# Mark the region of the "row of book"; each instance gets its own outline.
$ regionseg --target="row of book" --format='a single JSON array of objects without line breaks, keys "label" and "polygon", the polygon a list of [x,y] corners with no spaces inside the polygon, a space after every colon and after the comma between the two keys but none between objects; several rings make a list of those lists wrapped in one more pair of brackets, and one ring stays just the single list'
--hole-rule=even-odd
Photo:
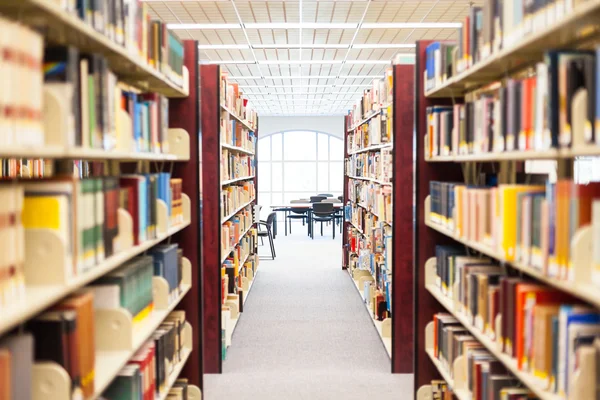
[{"label": "row of book", "polygon": [[0,179],[7,179],[21,178],[25,179],[40,178],[47,178],[52,176],[54,172],[53,160],[47,159],[28,159],[6,158],[2,158],[0,161]]},{"label": "row of book", "polygon": [[224,188],[221,192],[221,219],[228,217],[242,206],[248,203],[256,197],[255,186],[253,181],[244,181],[243,184],[230,185]]},{"label": "row of book", "polygon": [[[370,114],[383,108],[387,108],[389,104],[393,101],[393,69],[390,67],[386,69],[383,79],[373,79],[371,88],[364,90],[362,96],[353,106],[352,110],[350,110],[346,118],[347,128],[354,127]],[[391,108],[388,113],[391,120]],[[382,132],[386,132],[384,129]]]},{"label": "row of book", "polygon": [[234,118],[230,118],[226,110],[222,110],[220,125],[220,138],[221,144],[225,144],[242,148],[251,152],[255,152],[256,140],[256,136],[254,132],[249,130],[241,123]]},{"label": "row of book", "polygon": [[[442,367],[451,377],[456,376],[453,368],[454,362],[459,356],[466,359],[465,389],[471,394],[471,398],[479,400],[510,399],[537,399],[531,391],[523,387],[519,380],[508,371],[505,366],[483,347],[456,318],[446,313],[438,313],[433,315],[433,357],[439,361]],[[443,384],[434,384],[433,390],[444,392],[445,398],[452,398],[449,388]]]},{"label": "row of book", "polygon": [[[168,128],[168,99],[156,93],[140,93],[118,82],[116,75],[110,71],[107,59],[100,54],[81,54],[75,46],[67,47],[46,47],[44,54],[44,90],[52,93],[64,105],[61,116],[53,115],[57,111],[48,110],[45,127],[51,132],[57,128],[54,124],[57,118],[62,118],[65,122],[66,132],[57,133],[67,137],[66,144],[71,147],[96,148],[111,151],[169,153]],[[121,116],[126,114],[129,118],[125,119]]]},{"label": "row of book", "polygon": [[[221,72],[220,91],[220,98],[222,104],[237,115],[241,119],[245,121],[255,130],[258,124],[258,119],[256,111],[251,106],[248,100],[240,89],[239,84],[229,80],[229,74],[224,71]],[[227,119],[231,118],[226,114],[223,118]],[[227,125],[227,121],[221,123]]]},{"label": "row of book", "polygon": [[391,223],[393,218],[392,211],[392,190],[391,186],[383,185],[376,183],[366,181],[350,179],[348,185],[348,200],[366,209],[377,216],[380,221]]},{"label": "row of book", "polygon": [[252,229],[249,235],[247,235],[241,240],[240,245],[233,250],[230,256],[225,259],[222,267],[223,277],[227,276],[226,294],[238,294],[239,290],[243,287],[242,282],[242,277],[246,276],[245,271],[244,270],[249,268],[254,270],[253,266],[256,257],[254,257],[257,253],[257,229]]},{"label": "row of book", "polygon": [[249,209],[243,209],[232,218],[222,224],[221,231],[221,251],[223,255],[228,255],[243,237],[243,236],[253,224],[253,212]]},{"label": "row of book", "polygon": [[431,205],[431,221],[446,227],[454,232],[457,237],[475,242],[489,247],[490,251],[501,259],[532,267],[548,276],[563,280],[575,281],[577,268],[589,268],[589,266],[572,265],[571,243],[578,230],[586,226],[592,226],[592,281],[600,285],[600,276],[598,270],[600,263],[600,249],[596,244],[600,237],[600,183],[578,184],[569,179],[559,179],[556,183],[500,185],[491,187],[487,186],[470,186],[445,182],[430,181]]},{"label": "row of book", "polygon": [[20,184],[3,185],[0,189],[0,195],[5,206],[3,213],[9,222],[0,231],[6,245],[0,266],[1,275],[0,308],[9,307],[22,296],[25,283],[26,269],[35,268],[25,256],[25,247],[33,244],[25,241],[29,234],[46,230],[59,236],[63,244],[66,261],[65,272],[67,279],[83,274],[120,250],[117,238],[119,233],[118,208],[126,209],[133,218],[134,242],[138,244],[157,237],[156,227],[157,223],[156,206],[158,198],[167,204],[169,214],[176,223],[184,222],[180,193],[175,190],[181,183],[181,179],[170,179],[168,172],[159,174],[129,175],[119,177],[86,178],[58,177],[54,179]]},{"label": "row of book", "polygon": [[171,388],[167,386],[177,365],[184,361],[184,339],[185,311],[174,311],[169,314],[147,342],[141,347],[122,370],[118,374],[102,396],[107,399],[155,399],[156,395],[167,393],[166,399],[187,398],[187,379],[176,379]]},{"label": "row of book", "polygon": [[391,148],[383,148],[379,151],[372,151],[354,154],[353,154],[346,158],[345,165],[346,174],[350,176],[362,177],[379,180],[377,181],[387,183],[391,182],[393,171],[393,156]]},{"label": "row of book", "polygon": [[556,148],[596,147],[600,145],[600,135],[595,135],[600,117],[600,93],[596,88],[596,81],[600,69],[597,64],[597,51],[553,50],[546,53],[545,60],[502,81],[495,82],[465,97],[465,103],[452,106],[434,106],[427,109],[427,130],[426,151],[428,156],[477,154],[518,150],[535,150],[540,151]]},{"label": "row of book", "polygon": [[[0,338],[0,383],[0,391],[5,399],[31,399],[32,374],[31,370],[33,362],[54,362],[63,367],[72,381],[73,397],[82,396],[86,399],[95,393],[96,331],[95,310],[125,308],[137,322],[151,314],[153,308],[152,285],[153,276],[162,276],[174,285],[174,291],[180,291],[182,262],[176,245],[166,245],[153,248],[149,256],[142,256],[134,258],[116,270],[94,281],[91,285],[76,292],[26,323],[26,332]],[[169,253],[176,255],[174,261],[167,258]]]},{"label": "row of book", "polygon": [[254,176],[255,172],[255,163],[254,156],[247,155],[238,153],[234,151],[230,151],[226,149],[222,149],[221,168],[221,179],[225,181],[234,179]]},{"label": "row of book", "polygon": [[42,68],[44,43],[42,35],[18,23],[4,18],[0,18],[0,30],[2,34],[0,38],[0,45],[3,49],[0,59],[0,67],[5,84],[3,85],[0,105],[0,125],[3,133],[0,137],[0,146],[10,146],[17,143],[26,146],[39,146],[44,144],[43,118],[44,108],[42,93],[44,77]]},{"label": "row of book", "polygon": [[[580,352],[591,347],[597,350],[600,346],[600,315],[596,309],[580,303],[569,295],[539,283],[519,277],[508,276],[506,269],[488,259],[468,256],[463,248],[447,246],[438,246],[435,251],[438,265],[436,279],[442,293],[454,300],[455,307],[454,312],[464,316],[472,328],[484,333],[501,346],[503,352],[514,358],[519,370],[531,373],[537,386],[567,398],[573,389],[572,384],[573,378],[585,363],[578,362]],[[497,315],[501,315],[501,324],[496,326]]]},{"label": "row of book", "polygon": [[521,1],[509,4],[496,0],[485,0],[482,6],[475,6],[470,8],[469,13],[465,18],[462,27],[458,29],[458,37],[457,41],[435,42],[430,44],[426,49],[426,66],[425,87],[427,91],[440,86],[449,79],[467,70],[493,54],[504,48],[510,48],[529,35],[552,26],[576,10],[578,4],[572,1],[552,0],[541,2]]},{"label": "row of book", "polygon": [[390,105],[379,110],[377,115],[371,118],[351,131],[347,135],[347,144],[346,144],[348,153],[351,153],[369,146],[390,143],[392,140],[393,125],[392,112],[392,106]]},{"label": "row of book", "polygon": [[126,48],[131,57],[142,61],[163,74],[177,85],[181,86],[183,79],[183,60],[184,52],[181,40],[171,31],[167,30],[167,24],[159,20],[152,20],[149,14],[148,5],[139,0],[108,0],[104,1],[84,0],[63,2],[64,9],[69,13],[76,16],[84,22],[116,43]]},{"label": "row of book", "polygon": [[443,380],[432,380],[429,386],[431,387],[431,393],[432,399],[441,400],[453,400],[454,394],[451,386],[449,386],[447,382]]}]

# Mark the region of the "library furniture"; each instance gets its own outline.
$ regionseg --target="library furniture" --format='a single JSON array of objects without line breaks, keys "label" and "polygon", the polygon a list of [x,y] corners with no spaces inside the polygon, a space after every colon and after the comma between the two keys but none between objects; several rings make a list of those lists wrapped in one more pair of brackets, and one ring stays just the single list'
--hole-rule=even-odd
[{"label": "library furniture", "polygon": [[[271,212],[267,217],[266,221],[262,222],[262,221],[258,223],[259,230],[258,231],[258,237],[261,238],[261,244],[264,237],[268,238],[271,254],[272,260],[274,260],[276,256],[275,248],[273,239],[274,239],[273,231],[274,221],[276,217],[276,212]],[[259,228],[263,226],[267,229],[263,231]]]},{"label": "library furniture", "polygon": [[[66,126],[69,116],[81,113],[72,104],[48,90],[42,78],[35,89],[48,105],[67,112],[53,114],[42,123],[46,141],[40,146],[1,146],[0,157],[4,159],[15,158],[51,160],[57,176],[69,172],[71,176],[60,178],[79,186],[84,179],[93,178],[102,183],[101,178],[142,171],[150,173],[172,170],[171,178],[182,178],[181,220],[172,219],[165,201],[157,199],[155,205],[149,205],[156,213],[156,232],[146,240],[134,241],[134,221],[138,219],[124,208],[119,208],[114,216],[116,224],[116,236],[106,257],[97,250],[92,266],[74,271],[70,253],[76,247],[71,241],[75,236],[60,237],[52,228],[26,228],[24,234],[24,281],[18,302],[4,304],[0,319],[0,340],[16,331],[23,333],[36,318],[61,304],[63,300],[109,275],[138,256],[144,255],[160,244],[177,243],[184,252],[181,264],[182,284],[172,292],[166,279],[157,275],[152,277],[152,308],[141,318],[135,317],[124,307],[95,310],[93,316],[95,331],[93,393],[86,397],[99,398],[175,308],[186,308],[186,321],[182,326],[182,352],[158,398],[165,398],[179,376],[189,378],[188,391],[191,399],[201,398],[202,366],[200,355],[201,333],[199,322],[198,294],[201,286],[198,251],[201,220],[197,213],[199,198],[198,181],[197,136],[198,129],[191,129],[186,120],[198,121],[197,96],[197,42],[186,43],[185,54],[186,59],[182,82],[176,83],[136,54],[93,28],[55,2],[29,0],[17,2],[3,2],[0,7],[3,18],[34,27],[43,33],[43,46],[69,45],[84,53],[92,53],[104,56],[109,69],[120,83],[126,83],[136,90],[164,95],[169,98],[168,152],[147,152],[128,150],[115,150],[68,143]],[[30,387],[33,399],[71,399],[73,385],[68,372],[56,362],[34,362],[31,372],[11,371],[16,376],[32,376],[32,381],[24,384]],[[125,112],[118,116],[126,130],[121,135],[133,140],[132,117]],[[105,203],[96,197],[88,211],[98,213]],[[82,198],[74,199],[69,207],[82,206]],[[39,180],[29,181],[33,185],[45,184]],[[25,183],[21,180],[9,186],[16,187]],[[71,208],[67,214],[76,215]],[[40,71],[43,60],[38,60]],[[40,208],[39,213],[49,212]]]},{"label": "library furniture", "polygon": [[[255,173],[248,176],[244,175],[238,178],[226,179],[222,176],[222,167],[229,160],[224,160],[224,152],[238,156],[248,156],[252,158],[253,168],[256,168],[256,149],[258,130],[258,121],[254,125],[239,113],[239,107],[234,104],[227,104],[228,88],[224,87],[226,80],[219,65],[200,65],[201,130],[202,176],[201,190],[203,202],[201,209],[203,217],[202,257],[203,263],[203,328],[204,337],[203,350],[204,373],[221,373],[224,350],[231,342],[231,337],[239,319],[235,312],[224,312],[223,307],[234,307],[231,297],[238,294],[232,293],[224,299],[222,279],[222,269],[229,254],[235,253],[244,238],[256,236],[256,224],[254,220],[244,232],[240,234],[240,240],[229,249],[222,251],[222,227],[242,213],[250,212],[253,216],[252,208],[256,205],[256,195],[241,203],[226,216],[222,196],[226,189],[253,183],[256,189],[257,177]],[[224,127],[228,124],[233,124],[245,132],[253,132],[254,140],[251,148],[225,141],[226,132]],[[240,285],[235,284],[235,290],[239,290],[244,286],[242,302],[246,300],[256,272],[254,271],[240,279],[247,283]],[[250,261],[258,266],[258,259],[256,245],[245,260],[240,260],[240,276],[246,262]]]},{"label": "library furniture", "polygon": [[[370,110],[355,120],[346,117],[344,154],[346,161],[355,155],[389,152],[391,158],[389,167],[391,180],[387,181],[379,177],[358,176],[347,168],[344,178],[344,191],[342,203],[349,207],[358,207],[378,218],[377,214],[368,207],[354,202],[349,197],[349,189],[352,182],[360,182],[376,184],[382,191],[384,187],[391,188],[392,214],[388,220],[381,219],[380,224],[390,232],[389,239],[385,243],[385,252],[382,257],[392,260],[387,268],[391,277],[391,304],[387,307],[393,311],[383,321],[373,318],[373,311],[370,299],[364,300],[364,281],[376,281],[369,270],[350,268],[351,258],[358,254],[351,254],[350,232],[370,242],[371,236],[345,217],[343,231],[343,253],[342,268],[348,270],[359,293],[365,302],[369,313],[390,358],[390,369],[392,373],[413,373],[413,356],[412,352],[413,334],[412,330],[413,316],[413,308],[406,305],[413,305],[412,239],[413,227],[410,212],[412,206],[413,166],[412,162],[413,142],[412,136],[413,122],[413,82],[411,78],[413,71],[413,65],[395,64],[383,79],[391,79],[393,83],[388,100],[381,102],[375,111]],[[357,129],[381,115],[382,109],[391,121],[391,140],[387,142],[372,144],[350,148],[348,137]],[[403,310],[397,314],[393,310]]]},{"label": "library furniture", "polygon": [[[492,172],[497,174],[498,186],[520,182],[519,177],[539,160],[555,161],[557,169],[545,170],[557,174],[557,186],[563,181],[575,188],[577,183],[573,171],[580,156],[600,156],[600,146],[592,142],[583,143],[584,121],[589,120],[586,110],[597,120],[599,111],[589,109],[582,95],[597,97],[597,86],[590,88],[588,75],[582,80],[586,83],[577,96],[567,92],[553,81],[556,70],[551,71],[552,58],[558,49],[593,49],[596,32],[591,29],[600,11],[600,2],[592,1],[574,5],[571,9],[556,13],[552,20],[539,23],[541,14],[526,12],[524,20],[529,22],[502,36],[493,36],[494,41],[502,41],[501,49],[493,49],[490,55],[445,79],[437,77],[434,85],[427,86],[428,47],[433,41],[417,41],[415,77],[415,209],[414,213],[415,229],[414,265],[415,277],[415,343],[414,350],[416,399],[425,399],[431,392],[431,380],[443,378],[459,400],[471,398],[465,379],[466,367],[464,357],[459,357],[450,367],[454,376],[431,352],[433,337],[433,315],[439,312],[449,313],[524,387],[539,399],[546,400],[594,398],[597,382],[595,378],[597,349],[581,346],[576,354],[567,349],[568,357],[577,357],[577,371],[566,378],[552,375],[552,381],[565,380],[569,393],[561,393],[531,369],[507,351],[503,323],[514,316],[499,314],[494,322],[494,335],[472,322],[459,304],[445,295],[436,282],[437,274],[436,245],[462,245],[469,253],[488,258],[504,269],[505,276],[517,277],[555,294],[560,299],[557,304],[582,304],[591,313],[598,313],[600,298],[593,271],[597,242],[593,233],[598,223],[594,216],[567,236],[567,270],[573,274],[553,272],[559,262],[552,258],[558,254],[558,247],[541,249],[542,258],[547,257],[540,269],[532,254],[529,262],[524,262],[521,255],[512,256],[500,245],[469,239],[465,233],[433,219],[433,196],[429,185],[432,181],[476,184],[474,172]],[[543,89],[547,87],[549,92],[523,103],[523,117],[535,106],[535,113],[543,113],[550,118],[563,118],[563,109],[551,100],[540,102],[542,96],[559,96],[572,113],[572,141],[566,144],[560,139],[548,146],[536,141],[533,145],[519,141],[508,151],[503,144],[499,149],[469,151],[451,150],[449,154],[431,154],[432,132],[428,128],[428,107],[443,106],[475,101],[481,93],[491,93],[499,88],[509,89],[516,79],[532,79]],[[563,237],[567,229],[559,220],[573,217],[569,208],[556,211],[552,237]],[[514,224],[524,224],[528,216],[516,214],[500,221],[502,232]],[[575,197],[575,189],[564,197],[579,204],[587,204],[583,198]],[[593,64],[590,71],[597,77],[598,63],[596,48]],[[569,345],[559,342],[559,334],[552,334],[553,344],[558,347]],[[565,131],[551,126],[547,129],[560,138]],[[455,219],[460,205],[455,205],[448,213]],[[518,253],[528,251],[530,245],[519,243]],[[509,99],[502,99],[501,107],[512,107]],[[553,11],[563,4],[550,2],[549,9]],[[531,135],[537,135],[538,119]],[[543,202],[551,201],[546,191]],[[541,74],[547,67],[548,77]],[[519,137],[529,132],[517,132]],[[466,135],[477,134],[474,129]],[[493,140],[497,129],[493,126]],[[522,225],[515,230],[522,233]],[[554,217],[539,217],[546,220]]]}]

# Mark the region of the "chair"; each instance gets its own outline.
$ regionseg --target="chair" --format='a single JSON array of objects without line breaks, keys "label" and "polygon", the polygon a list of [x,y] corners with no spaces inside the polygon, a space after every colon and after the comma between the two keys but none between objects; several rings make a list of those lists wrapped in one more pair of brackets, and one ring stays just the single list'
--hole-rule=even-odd
[{"label": "chair", "polygon": [[338,196],[337,199],[341,202],[343,202],[343,196]]},{"label": "chair", "polygon": [[313,218],[312,216],[313,225],[313,229],[311,229],[311,236],[314,240],[314,222],[321,222],[321,236],[323,236],[323,222],[333,222],[332,225],[333,239],[335,239],[335,219],[336,211],[334,208],[333,203],[314,203],[312,210]]},{"label": "chair", "polygon": [[[342,229],[343,213],[343,209],[341,208],[335,210],[334,218],[336,222],[340,227],[340,233],[342,233]],[[336,204],[341,202],[336,198],[329,198],[321,201],[321,204],[326,203]]]},{"label": "chair", "polygon": [[323,196],[327,198],[332,197],[333,197],[333,194],[318,194],[318,196]]},{"label": "chair", "polygon": [[[291,220],[297,219],[301,219],[304,227],[305,223],[308,223],[308,208],[291,208],[289,211],[293,214],[288,214],[286,217],[286,224],[289,219],[289,230],[291,234]],[[307,202],[303,200],[291,200],[289,204],[304,204]],[[286,232],[287,235],[287,229]]]},{"label": "chair", "polygon": [[[259,229],[257,235],[261,238],[261,242],[263,237],[268,237],[270,245],[272,257],[273,261],[276,256],[275,251],[272,231],[273,227],[273,223],[276,217],[276,212],[271,212],[268,216],[266,221],[260,221],[258,224]],[[266,232],[260,229],[261,225],[266,227]]]},{"label": "chair", "polygon": [[311,196],[310,198],[310,202],[313,203],[318,203],[327,198],[326,196]]}]

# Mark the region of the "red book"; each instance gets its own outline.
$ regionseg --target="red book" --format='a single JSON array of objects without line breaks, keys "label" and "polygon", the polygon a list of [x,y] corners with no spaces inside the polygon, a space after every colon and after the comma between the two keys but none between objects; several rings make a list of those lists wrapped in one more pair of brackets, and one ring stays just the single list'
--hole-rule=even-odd
[{"label": "red book", "polygon": [[127,176],[129,177],[120,177],[120,183],[121,187],[130,188],[129,208],[128,212],[129,212],[132,218],[133,222],[133,228],[134,244],[140,244],[140,234],[139,207],[139,188],[140,180],[145,178],[141,177]]}]

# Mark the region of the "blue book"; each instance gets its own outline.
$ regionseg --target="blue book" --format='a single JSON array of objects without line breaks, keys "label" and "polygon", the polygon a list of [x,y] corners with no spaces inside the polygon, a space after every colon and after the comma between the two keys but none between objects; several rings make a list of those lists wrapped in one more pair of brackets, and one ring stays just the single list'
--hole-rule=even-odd
[{"label": "blue book", "polygon": [[231,120],[232,128],[232,143],[229,143],[234,146],[235,146],[237,141],[236,138],[236,131],[237,121],[235,120]]},{"label": "blue book", "polygon": [[167,245],[162,245],[156,246],[151,250],[150,254],[153,258],[154,264],[154,275],[163,277],[169,283],[169,291],[172,292],[177,289],[179,280],[178,263],[177,251],[178,247],[177,244],[171,244]]},{"label": "blue book", "polygon": [[137,96],[134,95],[133,98],[134,102],[133,105],[134,109],[133,116],[134,121],[133,122],[133,129],[134,151],[138,152],[142,151],[142,136],[143,112],[141,104],[137,102]]},{"label": "blue book", "polygon": [[171,177],[170,173],[162,172],[158,174],[158,198],[162,200],[166,203],[169,217],[171,214],[172,209],[171,198],[171,194],[170,181]]}]

